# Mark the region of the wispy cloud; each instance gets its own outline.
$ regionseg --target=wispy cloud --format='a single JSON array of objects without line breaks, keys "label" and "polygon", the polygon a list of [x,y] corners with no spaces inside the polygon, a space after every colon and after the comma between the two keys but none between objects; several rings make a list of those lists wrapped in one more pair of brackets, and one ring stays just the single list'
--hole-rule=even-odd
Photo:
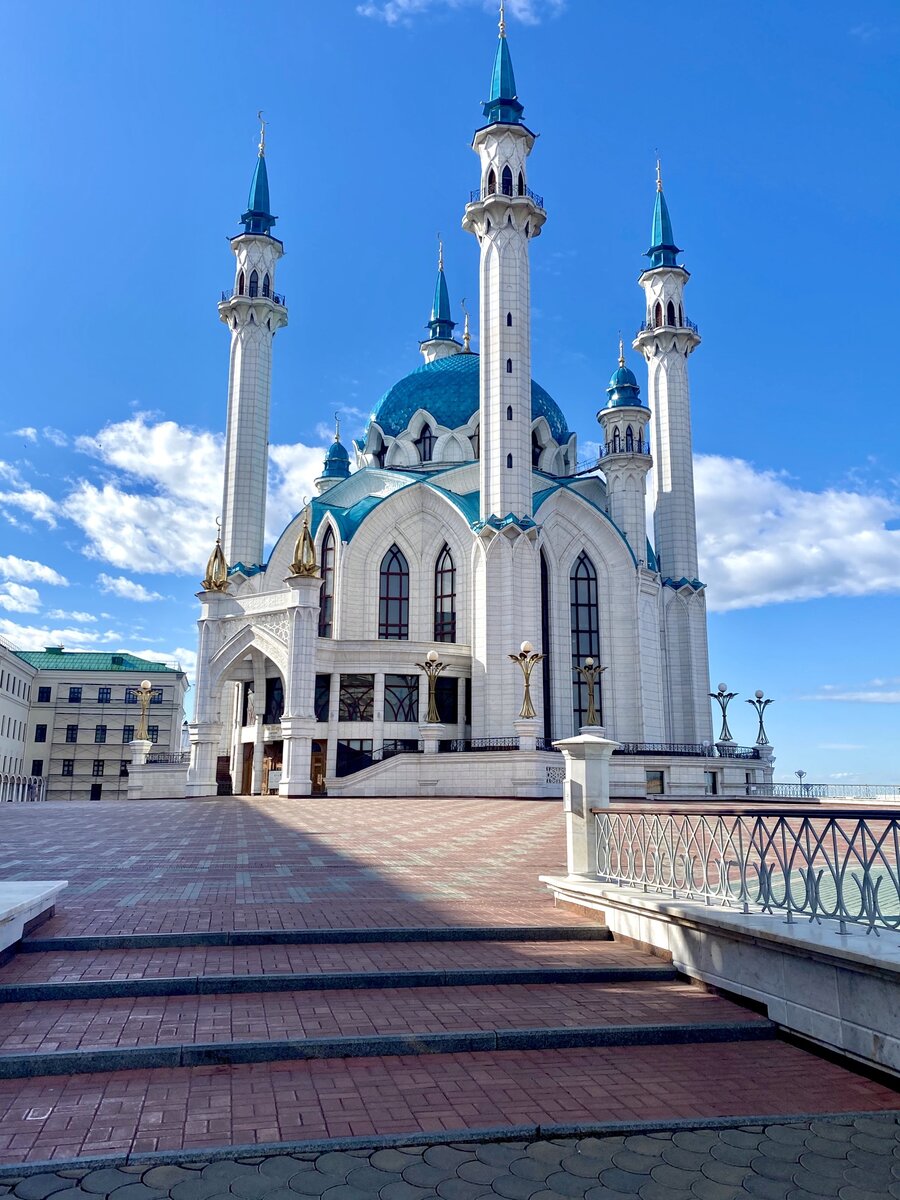
[{"label": "wispy cloud", "polygon": [[151,591],[141,584],[124,576],[113,577],[105,573],[99,573],[97,581],[102,592],[115,595],[121,598],[144,603],[158,601],[165,599],[160,593]]},{"label": "wispy cloud", "polygon": [[39,594],[37,590],[22,584],[13,582],[0,583],[0,607],[12,612],[31,613],[38,612],[41,606]]},{"label": "wispy cloud", "polygon": [[873,23],[868,21],[864,21],[850,28],[849,32],[851,37],[861,42],[865,43],[870,42],[879,37],[881,31],[879,27]]},{"label": "wispy cloud", "polygon": [[37,429],[33,427],[25,427],[12,431],[11,436],[16,436],[32,442],[36,442],[38,437]]},{"label": "wispy cloud", "polygon": [[8,489],[0,491],[0,508],[13,524],[20,524],[12,510],[22,510],[36,520],[43,522],[52,528],[56,527],[57,504],[48,494],[27,484],[17,467],[9,463],[0,462],[0,479],[6,482]]},{"label": "wispy cloud", "polygon": [[[487,11],[496,11],[497,5],[487,0],[366,0],[355,7],[359,15],[380,20],[389,25],[408,24],[416,17],[431,12],[448,11],[469,6],[478,6]],[[537,25],[545,18],[558,15],[566,7],[566,0],[506,0],[507,17],[527,25]]]},{"label": "wispy cloud", "polygon": [[69,649],[79,649],[90,650],[100,645],[121,647],[123,640],[121,633],[114,630],[101,631],[80,629],[74,626],[36,625],[23,625],[0,616],[0,635],[18,649],[42,649],[47,646],[61,645]]},{"label": "wispy cloud", "polygon": [[13,555],[0,556],[0,578],[22,582],[39,582],[59,586],[68,586],[68,580],[53,568],[39,562],[32,560],[23,559]]},{"label": "wispy cloud", "polygon": [[866,745],[847,743],[821,743],[816,748],[820,750],[840,752],[853,752],[867,749]]},{"label": "wispy cloud", "polygon": [[[98,616],[85,611],[66,611],[58,609],[54,609],[47,612],[47,619],[55,621],[74,621],[82,623],[96,623],[98,620]],[[109,620],[109,614],[100,614],[100,616]]]},{"label": "wispy cloud", "polygon": [[842,702],[872,704],[900,704],[900,690],[884,691],[862,689],[842,691],[837,690],[802,696],[797,699],[807,701]]}]

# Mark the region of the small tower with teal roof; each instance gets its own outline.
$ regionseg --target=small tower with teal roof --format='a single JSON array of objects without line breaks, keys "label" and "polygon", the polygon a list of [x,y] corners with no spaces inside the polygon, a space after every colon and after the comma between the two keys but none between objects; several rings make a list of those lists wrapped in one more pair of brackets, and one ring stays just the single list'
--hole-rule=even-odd
[{"label": "small tower with teal roof", "polygon": [[604,443],[601,455],[601,465],[606,480],[608,509],[611,519],[625,535],[638,563],[646,566],[646,477],[652,465],[649,442],[650,411],[642,402],[636,376],[626,364],[623,343],[620,338],[618,365],[607,387],[607,403],[596,415],[603,432]]},{"label": "small tower with teal roof", "polygon": [[460,352],[463,346],[452,337],[456,322],[452,321],[448,288],[444,271],[443,252],[443,243],[439,240],[438,268],[430,319],[427,324],[429,336],[419,344],[426,363]]},{"label": "small tower with teal roof", "polygon": [[325,456],[322,475],[314,481],[317,491],[321,494],[350,475],[350,462],[348,452],[341,442],[340,437],[340,424],[336,413],[335,416],[335,430],[334,439]]},{"label": "small tower with teal roof", "polygon": [[224,293],[218,306],[219,318],[229,329],[231,338],[226,429],[225,477],[222,516],[222,547],[229,568],[251,573],[263,563],[271,390],[272,348],[275,332],[287,324],[287,311],[284,299],[276,290],[276,266],[283,253],[283,244],[270,233],[276,219],[271,213],[265,153],[265,125],[262,121],[258,152],[246,211],[241,216],[243,231],[230,239],[235,259],[235,278],[230,294]]}]

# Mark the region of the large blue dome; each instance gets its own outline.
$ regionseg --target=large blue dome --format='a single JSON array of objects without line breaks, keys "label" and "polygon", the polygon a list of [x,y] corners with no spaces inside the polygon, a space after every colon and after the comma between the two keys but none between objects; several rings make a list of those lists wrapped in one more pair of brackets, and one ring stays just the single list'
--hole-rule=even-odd
[{"label": "large blue dome", "polygon": [[[391,387],[380,399],[371,416],[387,436],[396,437],[407,427],[414,413],[419,409],[427,410],[439,424],[451,429],[465,425],[479,409],[479,359],[476,353],[458,353],[424,364]],[[565,444],[570,436],[564,415],[552,397],[538,384],[531,380],[532,420],[545,416],[553,437],[558,444]]]}]

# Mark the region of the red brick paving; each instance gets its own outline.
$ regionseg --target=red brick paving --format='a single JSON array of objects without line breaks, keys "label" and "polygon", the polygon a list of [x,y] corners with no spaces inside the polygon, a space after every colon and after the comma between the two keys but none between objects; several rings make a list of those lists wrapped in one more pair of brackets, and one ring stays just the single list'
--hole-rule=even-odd
[{"label": "red brick paving", "polygon": [[754,1013],[686,983],[475,986],[471,987],[281,992],[250,996],[224,995],[15,1003],[0,1006],[0,1054],[36,1053],[66,1050],[249,1040],[560,1027],[744,1021],[759,1020]]},{"label": "red brick paving", "polygon": [[301,1139],[479,1128],[519,1124],[612,1121],[890,1109],[896,1105],[896,1093],[784,1043],[609,1048],[350,1059],[114,1073],[0,1082],[0,1156],[8,1162],[134,1151],[148,1151]]}]

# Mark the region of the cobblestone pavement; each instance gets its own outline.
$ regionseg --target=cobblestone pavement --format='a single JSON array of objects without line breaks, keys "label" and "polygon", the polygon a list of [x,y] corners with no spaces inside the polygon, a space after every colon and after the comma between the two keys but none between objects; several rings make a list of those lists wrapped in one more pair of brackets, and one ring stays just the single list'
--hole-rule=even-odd
[{"label": "cobblestone pavement", "polygon": [[864,1117],[712,1128],[683,1128],[615,1136],[563,1137],[537,1140],[466,1142],[380,1148],[332,1149],[317,1153],[286,1153],[149,1165],[138,1162],[38,1173],[16,1179],[7,1169],[0,1180],[0,1192],[22,1200],[166,1200],[218,1200],[229,1196],[248,1200],[296,1200],[301,1197],[329,1200],[430,1200],[631,1200],[737,1200],[738,1196],[768,1200],[809,1200],[813,1197],[837,1197],[841,1200],[886,1200],[900,1196],[900,1124],[897,1119]]}]

